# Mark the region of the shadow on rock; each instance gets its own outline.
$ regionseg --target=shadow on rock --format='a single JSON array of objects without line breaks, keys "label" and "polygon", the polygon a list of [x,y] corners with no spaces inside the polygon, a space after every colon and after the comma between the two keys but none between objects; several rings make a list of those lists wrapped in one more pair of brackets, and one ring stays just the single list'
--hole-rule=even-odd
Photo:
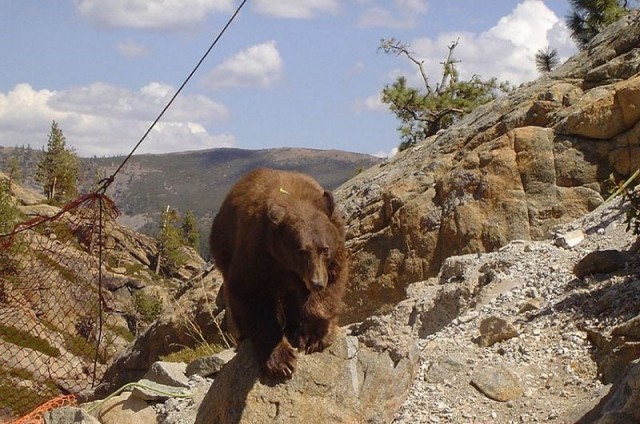
[{"label": "shadow on rock", "polygon": [[250,342],[244,342],[239,346],[238,351],[234,358],[225,365],[217,375],[210,389],[206,395],[198,411],[195,423],[200,424],[227,423],[227,424],[240,423],[246,407],[247,396],[260,377],[260,369],[253,353],[253,349]]}]

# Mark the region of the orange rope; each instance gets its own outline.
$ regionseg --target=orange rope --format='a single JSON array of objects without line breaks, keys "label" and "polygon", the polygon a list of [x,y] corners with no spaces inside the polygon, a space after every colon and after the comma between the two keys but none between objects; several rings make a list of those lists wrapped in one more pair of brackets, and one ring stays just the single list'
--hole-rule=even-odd
[{"label": "orange rope", "polygon": [[40,424],[44,423],[43,417],[46,412],[67,406],[73,406],[77,405],[77,400],[75,395],[61,395],[57,397],[49,400],[38,407],[28,414],[8,424]]}]

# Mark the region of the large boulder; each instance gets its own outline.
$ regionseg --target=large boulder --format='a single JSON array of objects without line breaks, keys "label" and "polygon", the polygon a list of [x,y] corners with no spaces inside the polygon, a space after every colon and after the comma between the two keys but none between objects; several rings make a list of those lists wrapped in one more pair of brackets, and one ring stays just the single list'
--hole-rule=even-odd
[{"label": "large boulder", "polygon": [[610,173],[621,180],[640,166],[640,107],[636,104],[640,87],[640,21],[638,12],[634,12],[599,35],[588,48],[554,71],[469,114],[449,129],[360,174],[336,190],[336,198],[343,208],[348,222],[347,245],[351,253],[350,289],[346,297],[347,310],[342,322],[357,322],[374,313],[384,313],[405,296],[408,284],[436,275],[444,259],[453,255],[493,251],[514,239],[535,240],[546,238],[555,226],[575,219],[596,208],[607,194]]},{"label": "large boulder", "polygon": [[334,343],[322,353],[299,356],[298,367],[291,380],[278,383],[261,380],[259,366],[255,359],[250,341],[240,345],[237,355],[217,374],[209,391],[202,402],[195,423],[200,424],[249,423],[269,422],[288,423],[349,423],[390,422],[409,392],[418,364],[418,350],[416,344],[407,337],[389,334],[385,340],[390,343],[370,344],[367,336],[361,335],[357,337],[342,332]]}]

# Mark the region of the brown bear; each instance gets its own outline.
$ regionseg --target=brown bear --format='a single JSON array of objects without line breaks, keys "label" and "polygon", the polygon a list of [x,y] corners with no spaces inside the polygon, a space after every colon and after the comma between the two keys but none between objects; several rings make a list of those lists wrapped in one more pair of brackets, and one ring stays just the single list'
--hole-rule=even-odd
[{"label": "brown bear", "polygon": [[296,366],[296,348],[306,353],[319,352],[332,343],[337,329],[337,315],[341,309],[347,276],[344,221],[334,202],[332,192],[324,190],[312,177],[299,173],[260,168],[249,173],[232,187],[214,220],[209,239],[211,251],[216,265],[224,275],[223,294],[237,340],[250,339],[264,373],[267,377],[290,378]]}]

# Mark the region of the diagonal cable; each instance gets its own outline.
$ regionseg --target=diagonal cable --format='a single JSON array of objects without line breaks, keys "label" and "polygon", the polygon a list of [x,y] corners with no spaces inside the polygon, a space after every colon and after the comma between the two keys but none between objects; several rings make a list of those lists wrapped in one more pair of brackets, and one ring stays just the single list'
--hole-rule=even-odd
[{"label": "diagonal cable", "polygon": [[104,193],[113,182],[116,176],[125,165],[138,148],[144,141],[172,104],[210,53],[235,19],[247,1],[248,0],[243,0],[239,5],[236,10],[230,18],[193,69],[185,79],[166,105],[159,114],[131,151],[126,157],[116,170],[110,177],[106,178],[99,183],[103,184],[98,188],[97,192]]}]

